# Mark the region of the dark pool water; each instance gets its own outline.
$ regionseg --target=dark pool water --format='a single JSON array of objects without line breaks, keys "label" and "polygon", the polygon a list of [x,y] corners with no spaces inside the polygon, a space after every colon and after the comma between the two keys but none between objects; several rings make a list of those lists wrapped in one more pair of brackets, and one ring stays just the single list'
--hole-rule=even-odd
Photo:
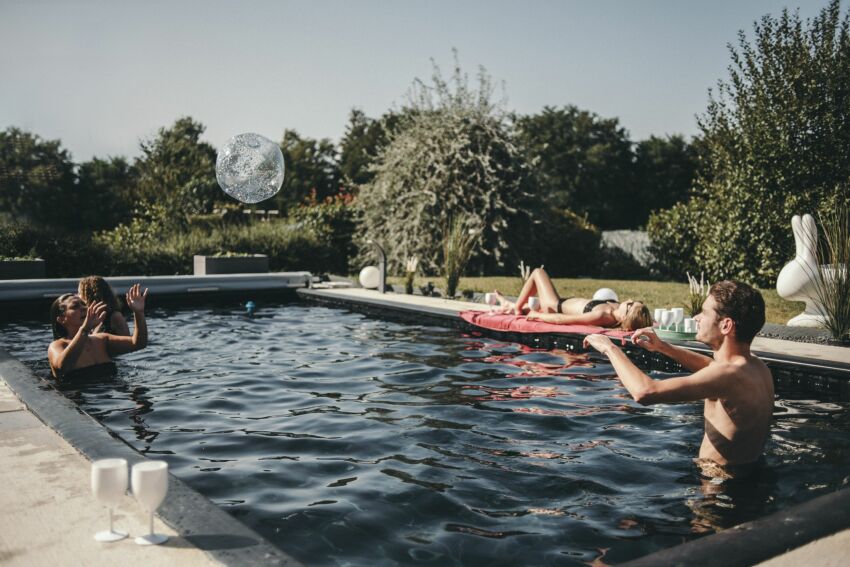
[{"label": "dark pool water", "polygon": [[[173,473],[270,539],[283,550],[309,565],[476,564],[578,565],[600,558],[608,563],[626,560],[790,506],[844,485],[850,472],[850,414],[847,403],[812,400],[793,392],[780,392],[765,470],[755,482],[716,484],[699,480],[692,463],[702,435],[701,404],[679,404],[645,408],[635,404],[599,357],[536,351],[439,327],[401,325],[335,309],[294,304],[260,306],[254,319],[234,304],[177,310],[161,308],[150,311],[150,347],[120,360],[118,377],[106,383],[80,385],[65,392],[81,406],[146,455],[167,460]],[[0,326],[0,344],[46,378],[47,325],[32,323],[8,323]]]}]

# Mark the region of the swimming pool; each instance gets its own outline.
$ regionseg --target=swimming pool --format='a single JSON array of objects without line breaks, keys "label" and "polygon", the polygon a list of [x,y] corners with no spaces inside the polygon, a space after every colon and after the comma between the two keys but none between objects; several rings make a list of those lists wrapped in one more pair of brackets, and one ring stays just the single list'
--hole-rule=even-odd
[{"label": "swimming pool", "polygon": [[[81,385],[65,393],[143,453],[168,460],[174,473],[304,563],[475,563],[580,564],[602,556],[610,563],[625,560],[789,506],[843,485],[850,461],[847,403],[811,400],[791,392],[780,392],[765,473],[757,482],[738,486],[701,483],[690,464],[701,438],[701,404],[641,407],[633,403],[599,358],[536,351],[439,327],[401,325],[335,309],[295,304],[261,306],[252,319],[238,305],[150,310],[151,343],[148,349],[122,359],[117,377],[108,383]],[[0,344],[44,377],[49,330],[41,323],[13,323],[0,326]]]}]

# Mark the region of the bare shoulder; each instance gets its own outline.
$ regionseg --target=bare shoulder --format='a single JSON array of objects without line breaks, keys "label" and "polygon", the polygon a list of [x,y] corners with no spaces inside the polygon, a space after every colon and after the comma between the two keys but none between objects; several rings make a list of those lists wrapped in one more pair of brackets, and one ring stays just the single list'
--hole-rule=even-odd
[{"label": "bare shoulder", "polygon": [[60,352],[66,348],[70,342],[67,338],[59,338],[51,342],[48,348],[48,353],[55,352]]}]

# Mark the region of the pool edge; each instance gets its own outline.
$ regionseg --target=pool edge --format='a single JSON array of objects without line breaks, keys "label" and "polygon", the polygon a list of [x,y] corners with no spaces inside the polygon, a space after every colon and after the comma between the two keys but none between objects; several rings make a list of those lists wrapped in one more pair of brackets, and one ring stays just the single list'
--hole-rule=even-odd
[{"label": "pool edge", "polygon": [[[273,545],[257,533],[172,474],[170,480],[168,497],[158,511],[157,516],[186,540],[216,561],[225,565],[242,565],[251,564],[296,566],[300,563]],[[4,349],[0,347],[0,376],[29,412],[45,425],[54,431],[89,461],[105,458],[125,458],[130,465],[148,459],[109,429],[81,410],[70,400],[39,378],[25,365]]]}]

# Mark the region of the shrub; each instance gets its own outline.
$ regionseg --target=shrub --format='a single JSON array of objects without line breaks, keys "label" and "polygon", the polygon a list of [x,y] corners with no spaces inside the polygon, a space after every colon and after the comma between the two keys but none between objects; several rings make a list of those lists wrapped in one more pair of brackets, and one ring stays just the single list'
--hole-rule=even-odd
[{"label": "shrub", "polygon": [[323,271],[339,274],[349,274],[349,263],[355,254],[354,235],[356,223],[354,209],[352,205],[353,199],[351,194],[343,191],[320,202],[316,201],[316,193],[314,190],[306,202],[292,210],[291,219],[306,229],[314,233],[328,253]]},{"label": "shrub", "polygon": [[697,257],[697,247],[699,236],[699,222],[702,217],[701,212],[705,202],[696,198],[684,203],[678,203],[669,209],[656,212],[650,216],[647,229],[651,241],[650,252],[654,260],[652,268],[659,276],[676,280],[682,273],[699,270],[700,263]]},{"label": "shrub", "polygon": [[388,145],[381,150],[374,167],[375,177],[361,189],[356,204],[363,218],[358,231],[358,242],[372,239],[386,248],[390,272],[400,272],[407,257],[418,256],[424,274],[440,273],[441,237],[439,227],[448,225],[452,218],[463,217],[481,231],[480,246],[469,268],[504,268],[506,253],[510,248],[507,234],[513,217],[524,213],[517,208],[528,172],[528,164],[514,142],[512,131],[504,111],[491,101],[492,87],[484,70],[479,75],[480,84],[477,89],[469,88],[466,76],[457,67],[451,81],[445,81],[435,67],[432,87],[419,83],[414,84],[410,105],[399,117],[398,128],[391,133]]},{"label": "shrub", "polygon": [[326,271],[328,264],[332,262],[336,254],[316,233],[283,220],[256,222],[245,225],[225,225],[211,230],[203,227],[190,227],[184,231],[165,231],[154,235],[147,231],[147,225],[141,220],[97,235],[94,241],[108,252],[108,275],[131,274],[191,274],[193,267],[193,256],[197,254],[212,255],[225,252],[240,254],[262,253],[269,256],[270,269],[274,271],[303,270],[318,272]]}]

